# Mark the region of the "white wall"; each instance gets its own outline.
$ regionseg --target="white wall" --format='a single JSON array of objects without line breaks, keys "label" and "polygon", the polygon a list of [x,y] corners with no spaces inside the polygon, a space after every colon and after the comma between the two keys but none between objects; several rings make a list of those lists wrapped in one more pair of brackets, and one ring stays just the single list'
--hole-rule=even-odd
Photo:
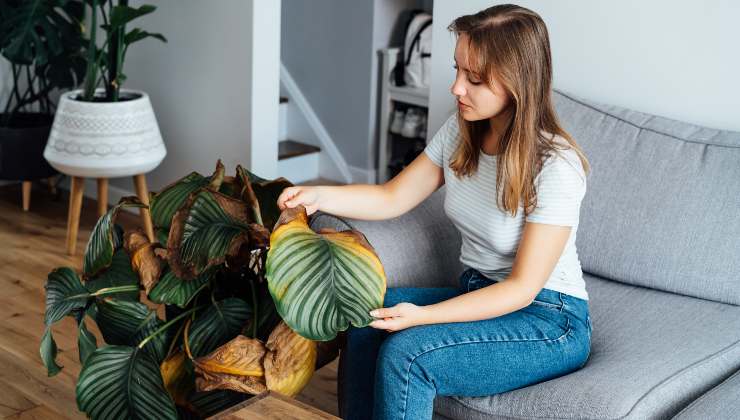
[{"label": "white wall", "polygon": [[377,156],[378,56],[377,49],[389,47],[392,31],[402,10],[410,8],[431,7],[431,0],[284,0],[282,11],[282,26],[281,55],[282,61],[349,166],[353,176],[353,182],[374,182]]},{"label": "white wall", "polygon": [[[552,2],[522,0],[514,3],[539,13],[548,27],[552,49],[554,72],[554,87],[594,101],[610,104],[719,129],[740,130],[740,2],[729,0],[712,0],[700,2],[657,0],[647,1],[631,0],[615,1],[563,0]],[[499,2],[488,0],[467,0],[463,1],[436,1],[434,5],[434,39],[429,133],[434,133],[454,109],[454,99],[448,91],[455,75],[452,68],[455,39],[445,28],[458,16],[476,12]]]},{"label": "white wall", "polygon": [[[149,94],[167,149],[167,156],[160,166],[146,176],[150,189],[157,190],[194,170],[209,175],[221,157],[229,174],[233,174],[237,163],[265,178],[275,178],[277,170],[278,105],[279,85],[280,0],[222,0],[217,3],[194,0],[169,1],[163,0],[135,0],[132,5],[147,3],[157,5],[157,11],[136,21],[136,26],[151,32],[160,32],[168,38],[167,44],[149,38],[131,46],[123,68],[128,77],[125,87],[144,90]],[[116,188],[133,192],[131,179],[111,179],[111,199],[115,199]]]},{"label": "white wall", "polygon": [[10,63],[4,58],[0,55],[0,113],[4,112],[6,103],[12,88],[13,80]]}]

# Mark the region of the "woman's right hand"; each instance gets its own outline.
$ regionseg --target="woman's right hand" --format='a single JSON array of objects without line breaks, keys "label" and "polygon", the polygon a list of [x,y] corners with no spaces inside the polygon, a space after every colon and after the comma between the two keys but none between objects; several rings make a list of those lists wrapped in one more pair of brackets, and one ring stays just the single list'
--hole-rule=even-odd
[{"label": "woman's right hand", "polygon": [[313,186],[292,186],[284,189],[278,198],[277,203],[278,206],[281,211],[287,208],[292,208],[302,204],[306,209],[307,215],[311,215],[319,209],[319,187]]}]

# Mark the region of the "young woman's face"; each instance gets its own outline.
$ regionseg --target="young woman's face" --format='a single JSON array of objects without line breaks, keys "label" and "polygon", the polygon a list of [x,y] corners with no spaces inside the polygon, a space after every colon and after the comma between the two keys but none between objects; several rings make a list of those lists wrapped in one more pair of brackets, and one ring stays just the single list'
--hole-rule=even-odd
[{"label": "young woman's face", "polygon": [[464,32],[458,36],[455,52],[455,67],[457,71],[455,80],[451,88],[451,93],[457,97],[457,106],[463,118],[467,121],[474,121],[492,118],[502,113],[508,106],[510,102],[508,93],[504,90],[502,85],[495,80],[492,81],[493,86],[488,85],[480,76],[472,72],[467,66],[468,38]]}]

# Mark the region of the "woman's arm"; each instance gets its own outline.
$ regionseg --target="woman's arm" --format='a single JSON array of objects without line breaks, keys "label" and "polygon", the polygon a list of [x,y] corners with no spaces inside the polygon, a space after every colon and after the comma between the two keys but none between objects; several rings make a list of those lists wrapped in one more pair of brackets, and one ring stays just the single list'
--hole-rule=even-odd
[{"label": "woman's arm", "polygon": [[552,272],[564,249],[572,227],[526,222],[510,276],[500,282],[450,299],[436,304],[425,306],[418,306],[408,303],[402,303],[390,308],[383,308],[371,311],[370,315],[379,318],[371,323],[372,327],[394,331],[418,325],[441,323],[474,321],[498,317],[528,306],[541,290]]},{"label": "woman's arm", "polygon": [[278,207],[282,210],[287,207],[291,208],[300,205],[305,205],[308,215],[318,210],[342,217],[365,220],[380,220],[393,218],[405,213],[416,206],[430,195],[444,183],[443,169],[436,165],[422,152],[415,160],[393,179],[382,185],[356,184],[341,186],[298,186],[286,188],[278,199]]}]

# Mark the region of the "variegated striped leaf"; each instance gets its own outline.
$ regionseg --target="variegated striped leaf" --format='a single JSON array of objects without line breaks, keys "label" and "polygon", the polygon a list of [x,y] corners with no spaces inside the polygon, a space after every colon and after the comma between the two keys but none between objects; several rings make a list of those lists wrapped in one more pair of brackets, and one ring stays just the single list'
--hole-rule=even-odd
[{"label": "variegated striped leaf", "polygon": [[196,172],[193,172],[185,177],[163,188],[160,192],[153,195],[150,204],[152,221],[155,226],[161,228],[169,229],[172,218],[177,210],[182,206],[193,191],[206,186],[209,182],[209,178],[203,176]]},{"label": "variegated striped leaf", "polygon": [[150,300],[156,303],[173,304],[181,308],[185,308],[190,302],[208,283],[213,276],[214,270],[206,270],[193,280],[187,281],[178,278],[171,270],[166,272],[150,292],[148,296]]},{"label": "variegated striped leaf", "polygon": [[52,325],[67,316],[82,310],[87,304],[90,294],[80,281],[76,273],[71,268],[63,267],[53,270],[49,275],[45,286],[46,292],[46,305],[44,321],[46,326],[40,345],[40,356],[46,367],[48,376],[53,376],[60,372],[62,367],[56,363],[57,347],[52,334]]},{"label": "variegated striped leaf", "polygon": [[96,349],[87,359],[79,375],[76,388],[77,402],[78,408],[93,419],[178,419],[174,403],[165,389],[159,367],[148,353],[139,348],[116,345],[110,345]]},{"label": "variegated striped leaf", "polygon": [[[203,187],[207,187],[215,191],[219,190],[220,186],[224,179],[225,169],[220,159],[218,160],[214,174],[210,177],[205,177],[196,172],[192,172],[188,175],[165,187],[158,193],[152,195],[150,204],[152,221],[155,227],[159,228],[165,232],[169,231],[174,214],[186,201],[191,193]],[[166,233],[164,237],[166,240]]]},{"label": "variegated striped leaf", "polygon": [[122,240],[116,236],[115,220],[119,211],[125,207],[147,207],[135,197],[123,197],[118,204],[109,210],[106,214],[99,218],[91,234],[86,247],[83,263],[83,271],[86,276],[90,277],[94,276],[111,264],[115,250],[122,244]]},{"label": "variegated striped leaf", "polygon": [[[147,337],[162,327],[164,323],[153,310],[143,303],[109,298],[96,300],[97,312],[97,325],[101,332],[106,344],[134,346],[138,345]],[[157,363],[161,363],[165,358],[172,335],[173,330],[169,328],[161,332],[148,341],[143,348]]]},{"label": "variegated striped leaf", "polygon": [[279,313],[288,325],[303,337],[314,340],[325,341],[333,339],[339,331],[346,330],[351,324],[357,327],[367,326],[372,320],[368,311],[382,306],[386,287],[386,277],[381,263],[374,250],[363,235],[357,231],[328,232],[314,233],[309,226],[304,206],[283,210],[271,236],[266,268],[269,289]]},{"label": "variegated striped leaf", "polygon": [[253,313],[252,307],[245,301],[238,298],[230,297],[214,303],[203,311],[197,314],[192,323],[186,329],[188,345],[191,356],[195,358],[206,355],[239,334]]},{"label": "variegated striped leaf", "polygon": [[[86,279],[84,285],[91,292],[95,292],[101,289],[119,286],[132,285],[138,286],[140,282],[139,277],[133,270],[129,256],[123,247],[115,251],[110,264],[107,268],[95,276]],[[135,290],[131,291],[118,293],[109,296],[119,299],[139,301],[139,291]]]},{"label": "variegated striped leaf", "polygon": [[184,280],[191,280],[208,268],[223,263],[227,257],[236,256],[242,244],[247,243],[254,248],[267,246],[269,232],[258,224],[249,223],[248,208],[244,202],[206,188],[202,188],[191,194],[187,202],[175,213],[167,242],[168,246],[168,262],[173,272]]}]

